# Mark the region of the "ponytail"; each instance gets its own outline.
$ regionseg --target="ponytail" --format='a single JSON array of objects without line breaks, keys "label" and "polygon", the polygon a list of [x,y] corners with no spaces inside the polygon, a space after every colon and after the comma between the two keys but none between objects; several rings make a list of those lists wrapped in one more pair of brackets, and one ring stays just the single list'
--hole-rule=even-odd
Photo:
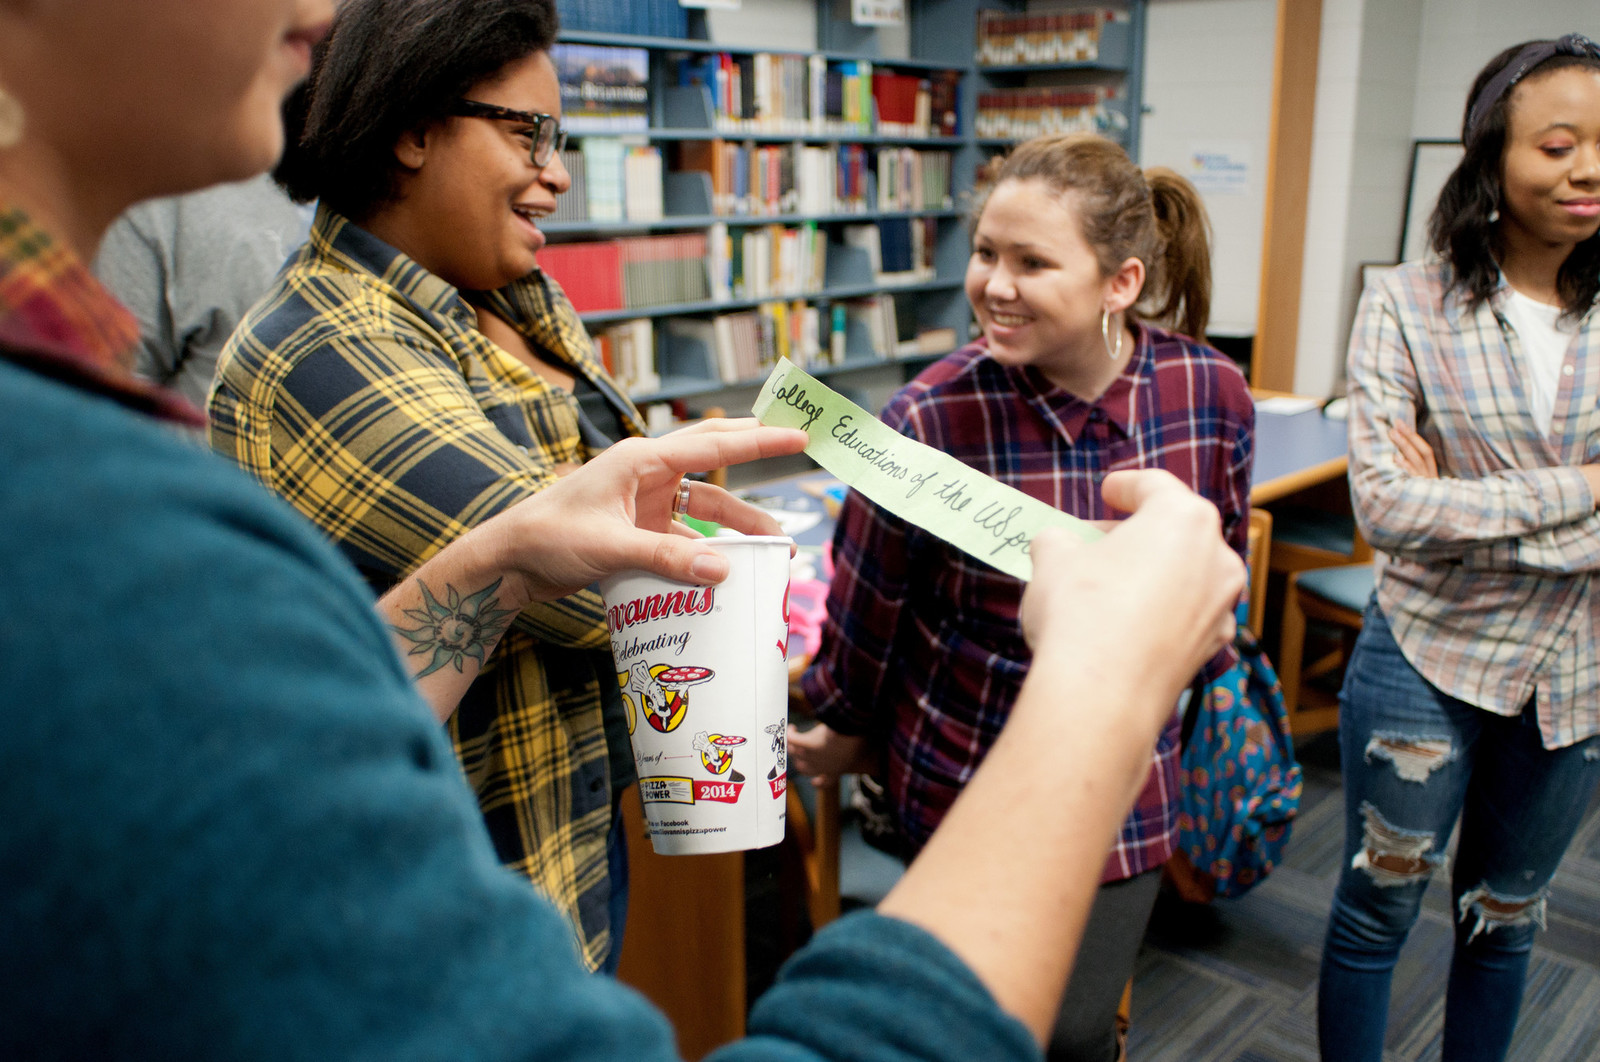
[{"label": "ponytail", "polygon": [[1149,322],[1204,342],[1211,300],[1211,231],[1203,204],[1194,186],[1174,171],[1163,167],[1153,167],[1145,173],[1151,192],[1160,249],[1155,261],[1148,263],[1149,273],[1140,302],[1140,315]]},{"label": "ponytail", "polygon": [[1192,185],[1172,170],[1158,167],[1143,173],[1120,145],[1095,134],[1075,133],[1039,137],[1026,141],[979,172],[980,192],[973,215],[975,223],[994,187],[1008,180],[1038,180],[1057,195],[1071,196],[1086,242],[1095,254],[1102,276],[1110,277],[1131,256],[1145,263],[1146,281],[1140,298],[1129,315],[1204,341],[1211,300],[1210,226],[1202,201]]}]

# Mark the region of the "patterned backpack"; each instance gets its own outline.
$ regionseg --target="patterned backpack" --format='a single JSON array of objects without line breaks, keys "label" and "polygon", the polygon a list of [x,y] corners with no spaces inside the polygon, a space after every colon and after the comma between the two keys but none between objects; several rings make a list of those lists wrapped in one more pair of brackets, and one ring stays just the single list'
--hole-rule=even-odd
[{"label": "patterned backpack", "polygon": [[1280,682],[1253,634],[1241,625],[1234,641],[1238,662],[1191,697],[1184,721],[1180,777],[1179,851],[1201,876],[1214,882],[1215,896],[1239,897],[1265,877],[1282,858],[1302,791],[1301,769],[1294,758]]}]

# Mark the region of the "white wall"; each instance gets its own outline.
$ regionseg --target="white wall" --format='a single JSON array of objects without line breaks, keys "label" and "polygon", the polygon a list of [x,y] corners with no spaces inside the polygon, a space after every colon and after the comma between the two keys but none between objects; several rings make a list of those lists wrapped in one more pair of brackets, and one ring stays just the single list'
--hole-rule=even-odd
[{"label": "white wall", "polygon": [[1264,176],[1269,132],[1276,0],[1152,0],[1148,7],[1144,96],[1147,109],[1141,131],[1141,166],[1163,165],[1191,177],[1195,150],[1222,149],[1250,166],[1248,182],[1238,193],[1202,193],[1216,235],[1213,253],[1213,300],[1210,331],[1220,335],[1251,335],[1256,326],[1264,219]]},{"label": "white wall", "polygon": [[[835,0],[743,0],[741,7],[734,9],[707,9],[707,17],[711,40],[736,47],[771,48],[780,47],[785,50],[808,51],[818,48],[818,6]],[[881,27],[876,30],[876,54],[886,57],[905,57],[909,55],[909,26]],[[836,18],[848,20],[847,8],[835,10]]]},{"label": "white wall", "polygon": [[1294,388],[1303,394],[1332,394],[1341,384],[1344,355],[1358,295],[1361,262],[1393,260],[1398,247],[1410,153],[1411,111],[1424,0],[1323,0],[1323,17]]},{"label": "white wall", "polygon": [[1503,48],[1530,39],[1551,38],[1575,31],[1600,40],[1600,2],[1585,0],[1424,0],[1423,38],[1417,59],[1419,69],[1413,111],[1413,136],[1417,138],[1454,138],[1458,136],[1467,93],[1478,70]]},{"label": "white wall", "polygon": [[831,0],[745,0],[739,9],[707,9],[707,16],[710,38],[714,41],[736,47],[772,48],[779,40],[787,47],[803,51],[815,50],[817,46],[817,5]]},{"label": "white wall", "polygon": [[1311,188],[1296,361],[1295,390],[1310,394],[1328,394],[1341,385],[1345,349],[1359,291],[1360,263],[1393,260],[1398,255],[1413,139],[1454,139],[1458,134],[1467,91],[1481,66],[1504,47],[1521,41],[1578,32],[1600,37],[1600,4],[1584,0],[1324,0]]}]

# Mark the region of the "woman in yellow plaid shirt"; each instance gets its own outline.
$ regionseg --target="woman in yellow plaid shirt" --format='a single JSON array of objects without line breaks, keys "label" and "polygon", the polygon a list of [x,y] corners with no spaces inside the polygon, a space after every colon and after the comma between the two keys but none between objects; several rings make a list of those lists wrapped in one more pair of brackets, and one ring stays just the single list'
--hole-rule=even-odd
[{"label": "woman in yellow plaid shirt", "polygon": [[[600,365],[569,299],[534,263],[544,238],[537,226],[571,184],[561,161],[560,89],[549,53],[558,23],[552,0],[441,3],[412,0],[350,0],[342,5],[313,76],[306,126],[281,168],[296,199],[320,201],[310,239],[245,319],[223,353],[209,402],[211,444],[311,518],[382,592],[462,533],[544,487],[618,438],[643,434],[638,413]],[[501,860],[526,875],[568,916],[589,967],[614,969],[625,906],[626,852],[616,822],[616,795],[634,778],[601,603],[593,590],[522,610],[447,724]],[[409,658],[419,676],[466,662],[434,638]],[[438,604],[469,622],[503,622],[492,598]]]}]

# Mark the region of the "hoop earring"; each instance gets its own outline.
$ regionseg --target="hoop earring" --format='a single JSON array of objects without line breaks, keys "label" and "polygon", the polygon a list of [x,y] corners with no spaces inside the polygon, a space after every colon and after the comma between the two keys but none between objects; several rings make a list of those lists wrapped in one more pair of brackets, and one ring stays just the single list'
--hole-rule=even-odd
[{"label": "hoop earring", "polygon": [[1115,347],[1113,350],[1110,334],[1110,320],[1111,316],[1108,309],[1103,308],[1101,329],[1103,342],[1111,362],[1115,362],[1119,359],[1123,344],[1123,331],[1119,324],[1117,331]]},{"label": "hoop earring", "polygon": [[14,147],[22,138],[25,122],[24,111],[20,101],[0,87],[0,150]]}]

